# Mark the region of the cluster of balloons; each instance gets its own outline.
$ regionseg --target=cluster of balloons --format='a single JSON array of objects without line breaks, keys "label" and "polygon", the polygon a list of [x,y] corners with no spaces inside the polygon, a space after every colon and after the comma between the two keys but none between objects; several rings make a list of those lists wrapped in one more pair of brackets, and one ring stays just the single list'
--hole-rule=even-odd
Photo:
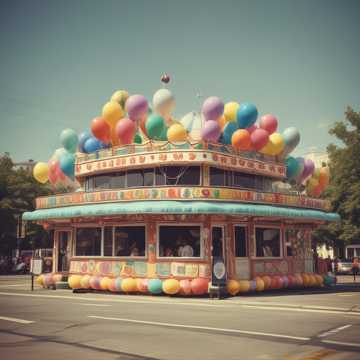
[{"label": "cluster of balloons", "polygon": [[303,274],[298,274],[283,276],[275,275],[277,276],[259,276],[252,280],[229,280],[227,283],[227,290],[229,294],[234,296],[238,294],[254,291],[275,290],[285,288],[315,287],[319,287],[323,286],[325,279],[324,277],[318,274],[310,273],[305,273]]},{"label": "cluster of balloons", "polygon": [[312,176],[307,180],[306,185],[306,191],[307,195],[317,197],[319,197],[324,190],[327,186],[329,184],[330,176],[329,168],[327,167],[323,167],[319,168],[316,168],[312,174]]}]

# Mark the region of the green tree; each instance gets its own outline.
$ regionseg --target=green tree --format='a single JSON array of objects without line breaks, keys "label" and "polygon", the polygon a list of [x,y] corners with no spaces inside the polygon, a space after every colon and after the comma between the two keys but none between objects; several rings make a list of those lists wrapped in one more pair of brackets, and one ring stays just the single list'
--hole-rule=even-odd
[{"label": "green tree", "polygon": [[360,243],[360,113],[348,107],[345,113],[345,120],[336,123],[328,132],[342,142],[340,147],[330,143],[327,149],[329,155],[331,176],[329,187],[323,196],[331,201],[333,211],[339,213],[342,221],[338,224],[330,224],[319,228],[315,233],[315,238],[327,242],[332,242],[339,247],[341,244],[356,243]]}]

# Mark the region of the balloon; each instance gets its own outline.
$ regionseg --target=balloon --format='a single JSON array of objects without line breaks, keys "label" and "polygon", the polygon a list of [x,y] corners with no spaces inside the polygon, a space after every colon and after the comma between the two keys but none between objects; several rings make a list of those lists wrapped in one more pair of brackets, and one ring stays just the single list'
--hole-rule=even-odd
[{"label": "balloon", "polygon": [[306,189],[309,194],[313,192],[312,191],[319,185],[319,183],[318,179],[317,179],[313,177],[311,177],[308,181],[306,185]]},{"label": "balloon", "polygon": [[145,97],[141,95],[131,95],[127,100],[125,104],[126,111],[128,112],[128,115],[131,120],[136,121],[140,120],[146,113],[147,115],[148,107],[148,103]]},{"label": "balloon", "polygon": [[269,140],[269,135],[267,131],[263,129],[259,128],[253,131],[250,136],[251,140],[252,146],[256,151],[258,151],[265,147]]},{"label": "balloon", "polygon": [[[228,144],[232,144],[232,137],[235,131],[238,130],[238,127],[236,122],[227,122],[223,130],[223,143]],[[205,125],[206,127],[206,122]]]},{"label": "balloon", "polygon": [[192,280],[191,283],[192,294],[197,295],[202,295],[208,292],[208,286],[209,282],[208,279],[202,278],[196,278]]},{"label": "balloon", "polygon": [[92,135],[90,131],[86,130],[79,135],[78,139],[78,143],[79,151],[81,152],[85,152],[84,147],[85,142],[91,137],[92,137]]},{"label": "balloon", "polygon": [[123,110],[119,103],[115,101],[108,101],[104,106],[102,110],[102,116],[107,123],[109,124],[110,128],[114,128],[117,122],[125,115]]},{"label": "balloon", "polygon": [[[53,283],[52,275],[50,272],[48,275],[47,273],[44,277],[44,286],[46,287],[48,287],[54,284]],[[75,285],[75,282],[74,283]]]},{"label": "balloon", "polygon": [[59,160],[60,168],[65,175],[71,178],[75,177],[74,176],[75,166],[75,155],[70,153],[68,153],[62,155]]},{"label": "balloon", "polygon": [[292,179],[296,177],[296,175],[298,172],[299,168],[299,164],[297,160],[294,157],[288,156],[285,161],[286,171],[286,175],[288,179]]},{"label": "balloon", "polygon": [[47,163],[41,162],[39,162],[34,166],[33,171],[33,175],[35,179],[39,182],[43,184],[47,182],[49,178],[49,167]]},{"label": "balloon", "polygon": [[330,178],[329,172],[329,168],[327,167],[321,167],[319,173],[319,183],[322,187],[323,189],[328,185],[329,181],[329,176]]},{"label": "balloon", "polygon": [[223,114],[222,116],[220,116],[217,120],[221,129],[223,130],[226,125],[228,122]]},{"label": "balloon", "polygon": [[282,135],[284,140],[284,144],[285,144],[283,152],[283,156],[286,156],[293,151],[300,141],[300,134],[298,130],[294,127],[290,127],[290,128],[285,129]]},{"label": "balloon", "polygon": [[91,276],[89,275],[86,275],[82,276],[80,281],[80,285],[82,289],[89,289],[90,287],[90,282]]},{"label": "balloon", "polygon": [[206,121],[207,120],[213,120],[217,119],[223,114],[224,110],[224,104],[220,98],[213,96],[208,98],[204,101],[204,102],[202,106],[202,113]]},{"label": "balloon", "polygon": [[259,129],[257,125],[255,124],[252,125],[246,129],[251,135],[255,130]]},{"label": "balloon", "polygon": [[125,90],[117,90],[119,91],[115,91],[111,97],[111,101],[114,101],[120,104],[121,108],[124,109],[125,107],[126,100],[128,99],[129,95],[127,91]]},{"label": "balloon", "polygon": [[127,293],[132,292],[136,292],[137,290],[137,283],[135,279],[131,278],[124,278],[121,283],[121,287],[122,291],[126,292]]},{"label": "balloon", "polygon": [[226,122],[233,121],[231,122],[235,122],[237,118],[237,111],[239,108],[239,104],[236,102],[229,102],[225,104],[224,109],[224,116],[226,120]]},{"label": "balloon", "polygon": [[256,291],[264,291],[265,287],[265,283],[264,283],[263,279],[262,279],[258,277],[259,278],[254,279],[256,280]]},{"label": "balloon", "polygon": [[155,140],[163,141],[167,141],[168,140],[167,137],[167,132],[169,128],[165,126],[164,127],[162,133],[159,135],[161,136],[155,137]]},{"label": "balloon", "polygon": [[201,140],[202,119],[200,114],[193,111],[187,114],[179,121],[184,127],[187,131],[192,140]]},{"label": "balloon", "polygon": [[266,275],[262,277],[263,283],[264,281],[265,289],[269,289],[271,286],[271,278],[268,276]]},{"label": "balloon", "polygon": [[91,131],[94,136],[95,137],[99,140],[105,143],[106,143],[110,142],[111,138],[111,129],[109,125],[103,118],[99,117],[92,119],[91,126]]},{"label": "balloon", "polygon": [[213,120],[210,120],[206,121],[201,131],[201,135],[203,140],[205,141],[212,142],[217,142],[220,136],[221,132],[220,126],[219,125],[217,121]]},{"label": "balloon", "polygon": [[162,292],[162,281],[159,279],[150,279],[148,282],[148,288],[150,293],[153,294],[161,294]]},{"label": "balloon", "polygon": [[227,290],[229,294],[235,296],[240,290],[240,285],[238,281],[236,280],[228,280],[227,285]]},{"label": "balloon", "polygon": [[115,130],[117,135],[120,140],[121,144],[125,145],[126,144],[132,144],[133,142],[136,131],[136,126],[135,122],[128,118],[123,119],[117,123],[116,128]]},{"label": "balloon", "polygon": [[167,138],[169,142],[179,142],[186,141],[187,139],[187,132],[185,128],[179,123],[175,123],[168,128],[167,133]]},{"label": "balloon", "polygon": [[97,276],[91,276],[89,283],[91,288],[91,289],[98,290],[100,289],[100,286],[101,278]]},{"label": "balloon", "polygon": [[259,125],[262,129],[266,130],[269,134],[270,135],[276,131],[277,130],[278,122],[277,118],[275,116],[268,114],[267,115],[263,115],[260,119]]},{"label": "balloon", "polygon": [[239,283],[239,292],[241,293],[245,293],[250,291],[250,282],[247,280],[240,280]]},{"label": "balloon", "polygon": [[269,140],[265,147],[260,150],[260,152],[265,154],[268,155],[275,156],[279,154],[283,151],[284,147],[284,141],[282,135],[278,133],[274,133],[269,136]]},{"label": "balloon", "polygon": [[307,178],[312,175],[315,169],[315,165],[313,161],[310,159],[304,159],[304,169],[301,176],[302,181],[306,179]]},{"label": "balloon", "polygon": [[99,140],[94,137],[89,137],[85,142],[83,147],[85,152],[88,153],[92,153],[101,149],[102,144]]},{"label": "balloon", "polygon": [[258,111],[255,105],[248,103],[244,103],[246,104],[241,104],[238,110],[237,111],[237,119],[238,127],[241,128],[247,128],[253,125],[256,121],[258,115]]},{"label": "balloon", "polygon": [[148,281],[150,280],[146,279],[138,279],[139,281],[137,282],[138,290],[139,292],[146,293],[148,292]]},{"label": "balloon", "polygon": [[114,292],[118,291],[116,289],[115,283],[116,279],[114,278],[113,278],[109,280],[108,286],[108,290],[112,291],[110,292]]},{"label": "balloon", "polygon": [[45,285],[44,284],[44,275],[42,274],[40,275],[36,278],[36,283],[41,286]]},{"label": "balloon", "polygon": [[164,118],[157,114],[151,114],[153,115],[149,116],[145,124],[146,132],[151,139],[159,138],[162,134],[164,130],[165,126],[165,123]]},{"label": "balloon", "polygon": [[256,291],[256,280],[250,280],[249,283],[250,283],[250,287],[249,291]]},{"label": "balloon", "polygon": [[320,168],[315,168],[314,172],[313,173],[312,177],[318,180],[319,180],[320,176]]},{"label": "balloon", "polygon": [[80,289],[81,287],[80,281],[81,281],[82,276],[80,275],[71,275],[68,279],[68,284],[71,289]]},{"label": "balloon", "polygon": [[111,279],[107,277],[103,277],[100,282],[100,286],[101,290],[109,290],[109,287]]},{"label": "balloon", "polygon": [[161,81],[162,82],[166,84],[168,84],[170,80],[170,76],[168,74],[164,73],[161,77],[160,79]]},{"label": "balloon", "polygon": [[53,281],[56,285],[57,282],[61,282],[63,278],[63,275],[61,274],[53,274]]},{"label": "balloon", "polygon": [[154,110],[163,116],[168,116],[175,107],[175,100],[173,95],[170,90],[164,88],[156,91],[153,96],[153,106]]},{"label": "balloon", "polygon": [[233,133],[232,138],[232,146],[236,149],[242,151],[249,151],[251,148],[251,138],[249,132],[245,129],[238,129]]},{"label": "balloon", "polygon": [[298,168],[296,172],[295,177],[299,183],[301,181],[301,177],[304,169],[304,158],[300,157],[297,157],[296,160],[298,164]]},{"label": "balloon", "polygon": [[191,293],[191,281],[187,279],[182,279],[184,280],[180,280],[179,285],[180,283],[180,287],[179,294],[182,295],[190,295]]},{"label": "balloon", "polygon": [[178,293],[180,289],[180,284],[178,280],[174,279],[166,279],[162,284],[162,288],[163,292],[169,295],[174,295]]},{"label": "balloon", "polygon": [[115,291],[117,292],[121,292],[122,290],[121,283],[122,285],[122,279],[119,277],[118,276],[115,280],[115,285],[114,283]]},{"label": "balloon", "polygon": [[75,153],[78,143],[78,137],[75,131],[71,129],[66,129],[62,131],[60,135],[60,139],[61,143],[66,150],[71,153]]}]

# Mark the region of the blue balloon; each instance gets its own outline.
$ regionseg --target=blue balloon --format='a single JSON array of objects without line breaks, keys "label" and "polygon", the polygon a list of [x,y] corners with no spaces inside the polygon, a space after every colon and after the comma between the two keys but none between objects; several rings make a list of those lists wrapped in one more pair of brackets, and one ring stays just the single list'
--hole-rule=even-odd
[{"label": "blue balloon", "polygon": [[239,128],[241,129],[245,129],[251,126],[256,122],[258,114],[258,111],[255,105],[248,103],[246,103],[241,105],[237,111],[237,123]]},{"label": "blue balloon", "polygon": [[67,152],[60,156],[59,161],[60,167],[63,173],[67,176],[72,179],[74,178],[75,164],[75,155]]},{"label": "blue balloon", "polygon": [[85,152],[84,147],[85,142],[92,136],[91,132],[88,130],[86,130],[80,134],[78,138],[78,143],[79,151],[81,152]]},{"label": "blue balloon", "polygon": [[285,161],[286,169],[286,175],[288,179],[291,179],[296,177],[299,169],[299,164],[297,160],[293,157],[289,156]]},{"label": "blue balloon", "polygon": [[94,137],[90,137],[90,138],[86,140],[83,147],[85,152],[88,153],[92,153],[97,151],[101,149],[102,147],[102,142],[97,139]]},{"label": "blue balloon", "polygon": [[162,281],[159,279],[150,279],[148,283],[148,289],[150,293],[154,294],[158,294],[162,293]]},{"label": "blue balloon", "polygon": [[237,123],[233,122],[228,122],[225,126],[223,130],[223,143],[225,144],[229,144],[233,143],[231,141],[233,133],[238,129],[238,127]]}]

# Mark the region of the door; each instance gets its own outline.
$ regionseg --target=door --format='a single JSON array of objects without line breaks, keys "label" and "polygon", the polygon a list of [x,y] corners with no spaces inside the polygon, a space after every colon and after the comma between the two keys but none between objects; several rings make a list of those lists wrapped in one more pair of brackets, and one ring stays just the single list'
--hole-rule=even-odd
[{"label": "door", "polygon": [[224,225],[217,225],[212,227],[211,240],[212,270],[212,285],[217,286],[226,286],[227,273],[226,269],[225,248]]},{"label": "door", "polygon": [[70,240],[71,242],[71,231],[65,230],[67,231],[58,231],[57,234],[57,271],[60,272],[68,272],[69,268],[69,263],[71,255],[71,245]]},{"label": "door", "polygon": [[247,232],[247,227],[243,225],[234,225],[234,241],[235,269],[236,277],[239,279],[250,279],[250,266],[248,245]]}]

